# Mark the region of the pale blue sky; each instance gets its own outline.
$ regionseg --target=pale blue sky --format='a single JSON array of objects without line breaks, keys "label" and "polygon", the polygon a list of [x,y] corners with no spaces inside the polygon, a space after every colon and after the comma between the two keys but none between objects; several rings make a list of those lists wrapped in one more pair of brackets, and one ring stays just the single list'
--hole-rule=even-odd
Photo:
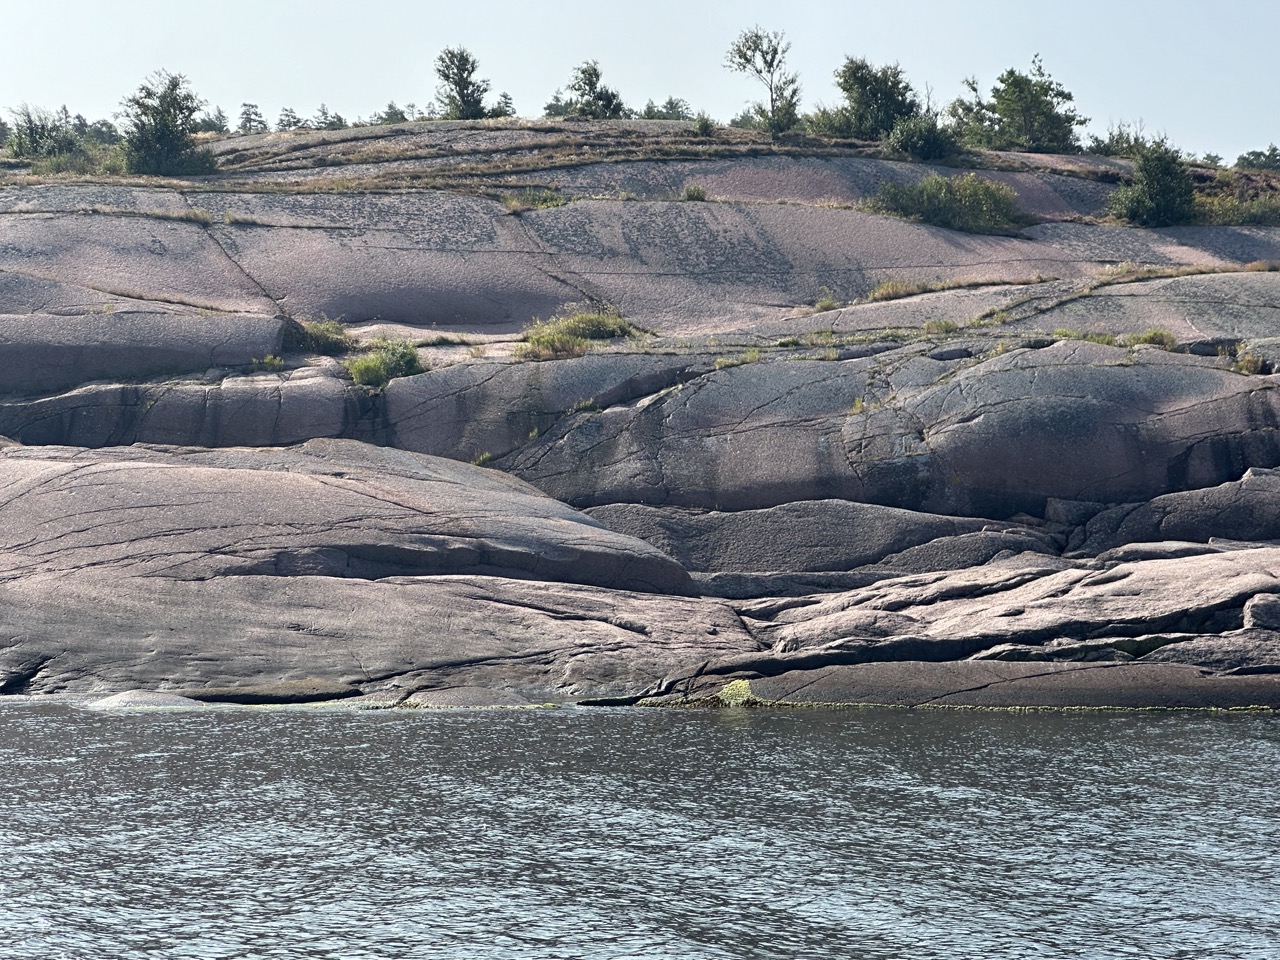
[{"label": "pale blue sky", "polygon": [[785,32],[792,43],[791,66],[801,74],[805,106],[837,99],[830,75],[847,54],[902,64],[912,82],[944,104],[962,93],[962,78],[975,74],[986,89],[1006,66],[1025,70],[1036,52],[1100,133],[1112,122],[1143,120],[1149,132],[1164,132],[1182,149],[1227,157],[1280,140],[1275,42],[1280,33],[1280,3],[1243,0],[1217,7],[1180,0],[1068,0],[1041,4],[1008,0],[867,2],[855,0],[588,2],[584,0],[456,0],[448,3],[371,0],[358,4],[336,0],[110,0],[17,0],[6,4],[0,71],[0,109],[26,102],[51,108],[62,104],[93,119],[111,114],[147,73],[160,67],[186,74],[199,94],[234,117],[243,101],[256,102],[273,123],[283,105],[310,116],[321,101],[350,119],[376,111],[389,99],[426,105],[434,93],[433,60],[442,47],[462,44],[472,50],[496,90],[510,91],[521,116],[534,116],[583,59],[599,59],[606,83],[619,89],[630,106],[675,95],[725,121],[757,95],[749,80],[722,68],[723,53],[739,31],[754,24]]}]

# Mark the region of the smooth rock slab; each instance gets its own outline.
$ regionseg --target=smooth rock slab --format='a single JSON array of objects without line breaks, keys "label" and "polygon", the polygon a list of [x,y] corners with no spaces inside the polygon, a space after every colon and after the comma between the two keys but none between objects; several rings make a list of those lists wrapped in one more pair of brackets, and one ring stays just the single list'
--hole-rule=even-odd
[{"label": "smooth rock slab", "polygon": [[8,447],[0,451],[0,576],[44,571],[113,570],[124,576],[198,580],[236,575],[282,577],[307,574],[371,579],[404,574],[479,572],[664,592],[688,590],[688,576],[678,564],[645,543],[613,532],[512,478],[473,466],[345,441],[316,441],[296,448],[211,450],[134,447],[93,452],[74,448]]}]

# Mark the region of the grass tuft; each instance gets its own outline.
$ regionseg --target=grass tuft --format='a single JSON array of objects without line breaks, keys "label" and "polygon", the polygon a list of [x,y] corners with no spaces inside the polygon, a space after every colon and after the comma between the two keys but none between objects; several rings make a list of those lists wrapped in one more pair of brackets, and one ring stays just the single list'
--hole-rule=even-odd
[{"label": "grass tuft", "polygon": [[867,205],[870,210],[958,231],[982,234],[1012,234],[1027,223],[1027,219],[1018,209],[1016,192],[1006,185],[983,178],[973,173],[948,178],[933,173],[914,184],[883,184],[877,194]]},{"label": "grass tuft", "polygon": [[590,348],[592,341],[608,340],[633,336],[640,331],[613,308],[580,311],[544,321],[537,321],[524,331],[523,342],[516,347],[513,354],[517,359],[534,360],[565,359],[584,355]]},{"label": "grass tuft", "polygon": [[368,352],[352,358],[344,364],[354,383],[376,389],[383,389],[392,379],[424,373],[416,348],[412,342],[401,339],[377,338],[371,342]]}]

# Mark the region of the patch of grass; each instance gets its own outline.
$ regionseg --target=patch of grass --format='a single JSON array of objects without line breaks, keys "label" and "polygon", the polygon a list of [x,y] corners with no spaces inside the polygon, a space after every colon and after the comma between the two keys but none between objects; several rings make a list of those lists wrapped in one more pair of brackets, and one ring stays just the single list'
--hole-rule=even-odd
[{"label": "patch of grass", "polygon": [[1248,351],[1238,353],[1231,369],[1237,373],[1244,375],[1257,375],[1266,371],[1267,365],[1263,357]]},{"label": "patch of grass", "polygon": [[819,296],[814,305],[814,311],[818,313],[826,312],[840,308],[846,305],[835,297],[834,292],[830,287],[822,286],[819,290]]},{"label": "patch of grass", "polygon": [[1245,264],[1242,269],[1245,272],[1275,272],[1280,271],[1280,261],[1274,260],[1256,260]]},{"label": "patch of grass", "polygon": [[253,371],[258,372],[277,372],[283,369],[284,363],[282,358],[277,355],[267,355],[260,359],[253,359],[251,365]]},{"label": "patch of grass", "polygon": [[931,174],[914,184],[883,184],[877,194],[867,205],[870,210],[949,229],[977,234],[1012,234],[1029,221],[1018,208],[1016,192],[1008,186],[969,173],[953,177]]},{"label": "patch of grass", "polygon": [[459,335],[439,334],[416,341],[416,346],[423,347],[462,346],[470,346],[470,341],[466,338]]},{"label": "patch of grass", "polygon": [[729,357],[718,357],[715,361],[715,368],[719,370],[758,362],[761,358],[761,351],[757,348],[752,347],[737,356]]},{"label": "patch of grass", "polygon": [[1117,345],[1117,338],[1114,334],[1081,332],[1063,328],[1053,330],[1053,336],[1061,340],[1077,340],[1111,346]]},{"label": "patch of grass", "polygon": [[1131,335],[1125,338],[1125,344],[1129,346],[1144,345],[1152,345],[1169,352],[1175,351],[1179,345],[1175,336],[1167,330],[1156,328],[1152,328],[1140,334]]},{"label": "patch of grass", "polygon": [[708,199],[707,194],[704,188],[698,185],[689,185],[685,187],[683,194],[683,200],[693,202],[703,202]]},{"label": "patch of grass", "polygon": [[474,359],[482,358],[487,355],[487,347],[484,343],[471,346],[468,350],[468,356]]},{"label": "patch of grass", "polygon": [[995,286],[1026,286],[1052,282],[1059,278],[1037,275],[1036,277],[1008,280],[990,277],[976,278],[952,278],[930,281],[914,281],[892,278],[882,281],[864,298],[864,302],[884,302],[929,293],[941,292],[951,290]]},{"label": "patch of grass", "polygon": [[383,389],[392,379],[414,375],[424,372],[415,346],[412,342],[402,339],[378,338],[371,342],[368,352],[352,358],[344,364],[354,383],[376,389]]},{"label": "patch of grass", "polygon": [[538,321],[524,330],[523,341],[512,354],[518,359],[538,360],[565,359],[584,355],[590,348],[592,341],[609,340],[636,335],[640,330],[615,310],[606,308],[581,311],[543,321]]},{"label": "patch of grass", "polygon": [[954,333],[959,330],[959,326],[956,322],[948,320],[929,320],[924,323],[923,329],[926,334],[935,335],[942,335]]},{"label": "patch of grass", "polygon": [[317,321],[305,321],[301,324],[302,330],[299,346],[304,351],[330,356],[335,356],[350,352],[356,348],[356,343],[339,320],[326,317]]},{"label": "patch of grass", "polygon": [[536,210],[549,209],[565,205],[570,201],[555,190],[530,188],[518,194],[506,194],[501,197],[501,202],[512,214],[517,214]]},{"label": "patch of grass", "polygon": [[486,451],[478,454],[470,461],[472,465],[483,467],[493,460],[493,456],[491,452]]}]

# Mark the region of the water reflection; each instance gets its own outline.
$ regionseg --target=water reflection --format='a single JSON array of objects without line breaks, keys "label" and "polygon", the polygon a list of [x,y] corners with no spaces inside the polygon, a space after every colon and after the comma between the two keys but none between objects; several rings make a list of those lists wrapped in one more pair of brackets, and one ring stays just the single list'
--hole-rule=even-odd
[{"label": "water reflection", "polygon": [[1274,958],[1280,937],[1280,883],[1270,861],[1280,844],[1274,772],[1280,765],[1280,722],[1267,716],[1030,714],[908,711],[674,713],[618,710],[493,713],[310,714],[260,711],[109,714],[17,705],[0,708],[0,858],[0,922],[4,958],[101,957],[829,958],[1015,957]]}]

